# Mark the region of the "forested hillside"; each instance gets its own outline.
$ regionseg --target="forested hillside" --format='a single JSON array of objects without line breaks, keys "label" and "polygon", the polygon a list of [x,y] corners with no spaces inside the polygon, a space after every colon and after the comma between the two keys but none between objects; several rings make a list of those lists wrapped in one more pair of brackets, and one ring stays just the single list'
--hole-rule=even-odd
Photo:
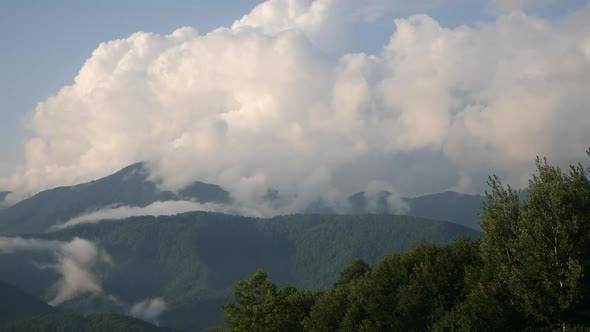
[{"label": "forested hillside", "polygon": [[[264,219],[251,218],[204,212],[196,212],[166,217],[138,217],[120,221],[107,221],[92,225],[82,225],[53,233],[43,234],[36,237],[66,241],[76,237],[84,238],[100,245],[111,257],[113,265],[105,265],[99,273],[106,294],[113,295],[122,303],[132,304],[147,298],[162,297],[168,304],[168,310],[162,314],[161,321],[164,326],[183,328],[202,328],[214,325],[221,321],[220,306],[229,299],[232,284],[263,268],[281,285],[291,284],[303,288],[326,288],[336,280],[339,271],[359,257],[373,264],[390,253],[402,252],[421,241],[446,244],[462,235],[477,239],[481,233],[455,224],[403,216],[375,215],[296,215]],[[32,256],[0,255],[0,263],[3,267],[0,274],[24,289],[36,289],[40,296],[56,279],[55,272],[39,270],[31,261],[43,262],[42,257]],[[94,297],[81,297],[65,303],[62,307],[90,312],[94,309],[107,310],[110,302],[106,299],[98,300]],[[27,271],[36,278],[23,278],[13,271]],[[122,310],[120,306],[110,303],[112,310]]]},{"label": "forested hillside", "polygon": [[0,281],[0,326],[8,322],[23,319],[34,316],[56,312],[56,309],[50,306],[46,303],[27,293],[7,283]]}]

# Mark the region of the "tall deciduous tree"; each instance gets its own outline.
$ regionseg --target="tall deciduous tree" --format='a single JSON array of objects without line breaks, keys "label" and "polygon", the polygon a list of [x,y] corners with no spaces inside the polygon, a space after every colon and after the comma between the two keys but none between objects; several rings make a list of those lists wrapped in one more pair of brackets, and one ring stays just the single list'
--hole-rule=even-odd
[{"label": "tall deciduous tree", "polygon": [[490,179],[491,192],[483,212],[481,225],[486,233],[481,246],[482,258],[485,263],[484,270],[497,275],[489,281],[485,277],[480,281],[488,283],[487,288],[503,295],[509,294],[510,302],[503,305],[513,307],[526,317],[548,326],[558,326],[565,331],[569,325],[585,321],[587,287],[587,274],[589,273],[588,254],[590,242],[590,183],[585,169],[582,165],[572,166],[568,172],[563,172],[559,167],[548,164],[546,160],[537,159],[537,172],[529,182],[527,202],[521,202],[516,192],[509,187],[505,189],[496,177]]}]

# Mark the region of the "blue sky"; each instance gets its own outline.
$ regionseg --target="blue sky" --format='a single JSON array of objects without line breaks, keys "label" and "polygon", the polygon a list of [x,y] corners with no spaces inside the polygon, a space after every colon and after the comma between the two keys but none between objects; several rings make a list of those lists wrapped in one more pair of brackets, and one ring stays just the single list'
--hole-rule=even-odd
[{"label": "blue sky", "polygon": [[[172,1],[154,0],[115,0],[93,1],[67,0],[46,1],[38,0],[1,0],[0,6],[0,82],[0,178],[10,174],[15,166],[24,161],[24,142],[30,134],[25,128],[25,124],[38,103],[57,93],[63,87],[69,85],[92,52],[102,42],[127,37],[138,30],[166,34],[186,25],[195,28],[202,34],[221,26],[230,26],[232,22],[246,14],[262,1],[258,0],[195,1],[181,0]],[[446,27],[453,28],[462,25],[474,26],[477,22],[495,20],[487,0],[441,0],[439,5],[424,12]],[[406,17],[416,12],[400,12],[382,18],[375,22],[358,24],[353,33],[353,42],[347,51],[377,53],[396,29],[392,22],[395,17]],[[526,9],[528,14],[556,21],[565,14],[576,10],[587,4],[588,0],[543,0],[529,3],[546,3],[542,6],[531,5]]]},{"label": "blue sky", "polygon": [[[70,84],[80,68],[100,42],[126,37],[137,31],[144,31],[165,34],[184,26],[191,26],[203,33],[221,26],[227,26],[263,1],[259,0],[226,0],[222,1],[184,0],[165,1],[159,0],[109,0],[99,1],[59,0],[53,1],[31,0],[1,0],[0,5],[0,42],[3,46],[0,55],[0,133],[3,161],[12,165],[21,158],[23,141],[27,134],[25,126],[28,113],[32,112],[37,102],[44,100],[65,85]],[[450,5],[445,5],[426,12],[447,27],[468,24],[491,18],[483,0],[456,0]],[[357,31],[359,38],[358,50],[376,51],[392,33],[391,17],[386,17]],[[580,0],[567,0],[556,6],[543,9],[542,16],[557,16],[572,8],[577,8],[586,1]],[[8,170],[0,168],[0,174]]]},{"label": "blue sky", "polygon": [[[227,26],[257,5],[261,0],[213,1],[192,1],[186,0],[172,1],[136,0],[120,1],[116,0],[96,1],[60,0],[54,1],[32,0],[1,0],[0,5],[0,42],[3,46],[0,52],[0,149],[4,162],[13,166],[22,159],[24,139],[28,133],[24,128],[28,114],[33,111],[37,103],[56,93],[62,87],[71,83],[84,62],[101,42],[127,37],[138,30],[167,34],[182,26],[192,26],[203,33],[220,26]],[[0,174],[10,171],[0,165]]]},{"label": "blue sky", "polygon": [[[166,34],[184,26],[195,27],[201,34],[221,26],[228,26],[263,1],[259,0],[226,0],[222,1],[186,0],[105,0],[101,1],[77,0],[1,0],[0,5],[0,43],[4,45],[0,54],[0,149],[5,163],[13,165],[22,158],[23,149],[22,145],[27,133],[25,126],[28,114],[33,111],[37,103],[56,93],[62,87],[71,83],[84,62],[101,42],[127,37],[138,30]],[[429,12],[448,26],[471,23],[486,17],[482,0],[458,0],[454,6],[445,6]],[[356,32],[364,38],[359,38],[358,50],[374,51],[386,42],[392,31],[391,17],[386,17]],[[0,164],[0,175],[10,170]]]}]

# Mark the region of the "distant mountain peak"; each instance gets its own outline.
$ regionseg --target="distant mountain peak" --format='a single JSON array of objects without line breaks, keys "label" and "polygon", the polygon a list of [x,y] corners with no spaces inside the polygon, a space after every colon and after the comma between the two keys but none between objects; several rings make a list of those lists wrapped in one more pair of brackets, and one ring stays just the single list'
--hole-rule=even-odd
[{"label": "distant mountain peak", "polygon": [[130,177],[133,178],[138,178],[143,180],[147,180],[149,176],[149,170],[146,162],[138,162],[125,167],[118,171],[112,174],[96,180],[95,181],[108,178],[116,178],[125,179]]},{"label": "distant mountain peak", "polygon": [[161,190],[156,182],[149,180],[149,172],[145,162],[139,162],[128,166],[108,176],[89,182],[70,187],[60,187],[44,191],[5,209],[0,210],[0,234],[33,233],[46,232],[50,227],[86,213],[100,210],[109,206],[118,205],[140,207],[145,207],[158,201],[189,200],[201,203],[210,203],[227,204],[231,202],[230,194],[219,186],[196,181],[176,192]]}]

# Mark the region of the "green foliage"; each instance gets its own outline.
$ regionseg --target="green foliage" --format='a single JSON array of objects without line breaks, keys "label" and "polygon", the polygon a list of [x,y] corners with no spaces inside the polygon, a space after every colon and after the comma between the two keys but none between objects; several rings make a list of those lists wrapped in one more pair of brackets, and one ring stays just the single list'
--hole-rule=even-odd
[{"label": "green foliage", "polygon": [[537,160],[538,175],[534,176],[529,185],[529,198],[523,209],[518,227],[514,273],[510,285],[521,302],[523,309],[537,319],[547,323],[565,323],[573,319],[585,306],[582,300],[582,264],[586,265],[588,249],[590,242],[589,232],[590,218],[590,184],[582,166],[572,167],[569,174],[564,174],[559,168]]},{"label": "green foliage", "polygon": [[225,314],[224,319],[228,327],[228,331],[250,331],[254,332],[277,331],[294,332],[302,330],[302,321],[308,314],[315,300],[317,292],[307,291],[300,291],[292,287],[288,287],[278,290],[277,286],[269,281],[265,272],[260,270],[253,275],[251,279],[238,282],[234,288],[234,297],[237,304],[229,304],[223,307]]},{"label": "green foliage", "polygon": [[[512,324],[517,321],[553,328],[565,328],[573,322],[588,321],[588,280],[584,272],[590,267],[588,262],[590,242],[590,186],[585,169],[580,165],[572,166],[567,174],[558,167],[548,164],[546,160],[537,159],[537,172],[529,182],[527,202],[520,202],[517,193],[509,187],[504,188],[497,178],[490,178],[491,191],[482,215],[482,227],[486,234],[482,241],[482,258],[485,263],[480,281],[471,293],[472,305],[476,305],[490,323]],[[478,304],[484,298],[486,303]]]},{"label": "green foliage", "polygon": [[[420,243],[405,253],[389,255],[372,267],[359,259],[341,272],[339,280],[329,289],[317,296],[307,317],[297,316],[292,323],[303,323],[303,330],[308,331],[583,331],[590,330],[590,193],[590,182],[582,165],[573,166],[567,173],[543,160],[537,159],[537,173],[532,178],[527,189],[528,198],[522,201],[522,193],[503,186],[496,176],[489,179],[490,190],[481,215],[481,225],[486,235],[480,240],[459,239],[445,247],[434,244]],[[250,323],[247,330],[268,330],[259,320],[251,319],[253,312],[241,311],[240,319]],[[275,310],[281,311],[281,306],[275,307],[272,301],[264,301],[265,317],[272,317]],[[258,278],[271,285],[263,272],[258,272],[250,282]],[[269,286],[271,296],[275,298],[278,290]],[[227,306],[225,311],[231,313],[232,306]]]},{"label": "green foliage", "polygon": [[371,270],[369,265],[361,259],[355,259],[349,267],[345,268],[340,274],[340,278],[338,280],[334,285],[335,288],[341,285],[347,284],[362,277]]},{"label": "green foliage", "polygon": [[423,243],[413,248],[407,254],[396,254],[388,256],[371,270],[363,261],[356,261],[341,273],[341,277],[332,288],[316,296],[310,296],[303,306],[296,306],[298,315],[284,315],[295,310],[292,306],[285,306],[282,302],[281,292],[285,290],[298,294],[292,287],[279,290],[268,281],[266,273],[259,271],[250,280],[237,283],[234,295],[237,305],[231,304],[224,307],[229,331],[393,331],[401,330],[408,331],[425,330],[433,324],[464,299],[467,292],[464,288],[465,267],[477,259],[477,244],[462,238],[447,247]]}]

